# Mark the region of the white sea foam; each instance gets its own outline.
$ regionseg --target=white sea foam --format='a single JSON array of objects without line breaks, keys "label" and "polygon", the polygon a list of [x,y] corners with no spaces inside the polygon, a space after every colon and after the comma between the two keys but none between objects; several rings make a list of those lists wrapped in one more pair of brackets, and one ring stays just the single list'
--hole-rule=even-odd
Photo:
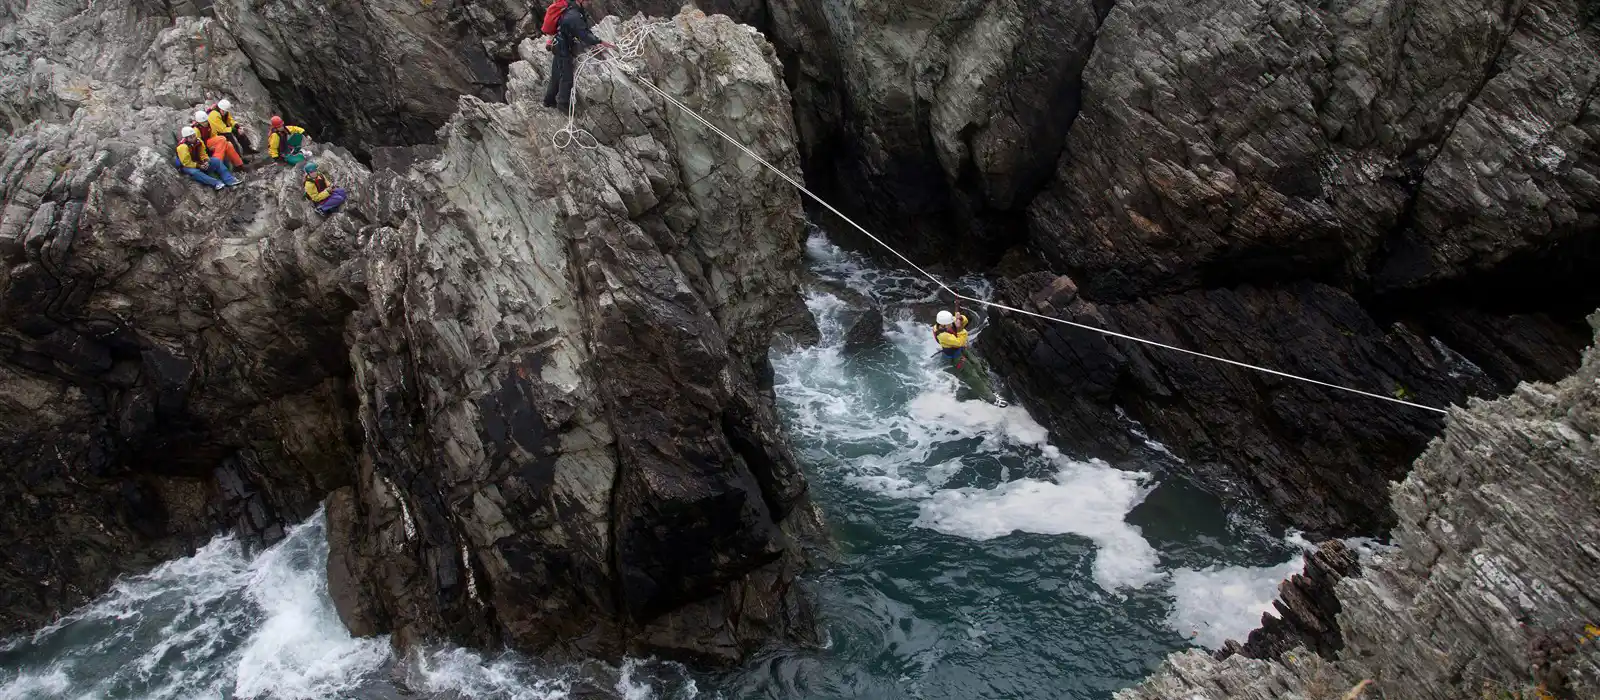
[{"label": "white sea foam", "polygon": [[559,700],[570,697],[572,682],[564,673],[542,672],[527,659],[510,653],[489,659],[476,652],[459,648],[453,648],[412,656],[409,672],[412,686],[427,693],[455,693],[462,697],[486,700]]},{"label": "white sea foam", "polygon": [[[1159,578],[1157,552],[1125,517],[1154,486],[1148,474],[1118,470],[1100,461],[1074,461],[1048,442],[1048,431],[1023,408],[956,399],[958,383],[931,355],[935,349],[926,319],[915,318],[912,305],[939,300],[937,288],[921,279],[863,264],[816,235],[807,244],[815,268],[826,276],[883,303],[888,325],[884,333],[897,358],[863,369],[841,353],[849,304],[828,292],[814,292],[806,299],[824,338],[818,346],[774,357],[780,380],[778,395],[794,418],[791,429],[803,434],[845,484],[885,497],[917,502],[919,514],[912,524],[967,539],[988,540],[1018,532],[1085,537],[1096,546],[1094,580],[1108,591],[1148,584]],[[1000,467],[1000,483],[990,488],[944,486],[971,465],[993,465],[998,458],[1025,465],[1029,473],[1050,477],[1009,479],[1009,467]]]},{"label": "white sea foam", "polygon": [[321,513],[289,531],[284,540],[251,558],[233,537],[218,537],[191,556],[168,562],[143,575],[123,578],[98,600],[11,646],[10,653],[21,655],[31,648],[50,649],[63,646],[47,669],[22,668],[9,679],[0,671],[0,698],[133,696],[155,699],[223,696],[231,689],[234,697],[288,699],[333,697],[363,682],[390,659],[387,640],[354,640],[337,619],[325,587],[325,537]]},{"label": "white sea foam", "polygon": [[1262,614],[1272,610],[1279,583],[1303,569],[1303,557],[1298,555],[1283,564],[1265,567],[1213,567],[1202,569],[1179,569],[1172,573],[1172,595],[1175,603],[1168,621],[1171,627],[1197,644],[1210,648],[1219,648],[1229,639],[1244,641],[1250,632],[1260,626]]},{"label": "white sea foam", "polygon": [[390,660],[390,651],[387,639],[355,639],[348,633],[334,611],[326,586],[326,551],[320,515],[316,523],[314,542],[291,540],[262,554],[252,565],[245,593],[265,616],[238,654],[235,690],[239,697],[308,698],[333,697],[358,685]]},{"label": "white sea foam", "polygon": [[1157,553],[1138,529],[1125,521],[1125,517],[1150,491],[1143,474],[1114,469],[1098,462],[1072,462],[1062,468],[1051,480],[1025,478],[1005,483],[992,489],[961,488],[938,491],[923,503],[915,525],[975,540],[987,540],[1017,532],[1057,535],[1074,534],[1090,539],[1099,548],[1092,568],[1096,583],[1107,591],[1146,585],[1159,578]]}]

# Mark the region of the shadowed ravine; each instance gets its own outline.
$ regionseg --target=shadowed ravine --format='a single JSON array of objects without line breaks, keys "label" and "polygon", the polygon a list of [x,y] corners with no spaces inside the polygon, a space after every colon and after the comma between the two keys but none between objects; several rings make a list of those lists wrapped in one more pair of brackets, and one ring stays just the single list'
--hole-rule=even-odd
[{"label": "shadowed ravine", "polygon": [[[628,697],[1104,698],[1144,677],[1188,639],[1213,647],[1254,627],[1278,580],[1300,566],[1296,548],[1248,514],[1168,473],[1170,458],[1149,442],[1145,461],[1120,466],[1074,460],[1071,445],[1050,446],[1043,429],[1021,408],[955,401],[950,380],[927,361],[932,342],[914,317],[935,301],[928,284],[872,266],[814,233],[806,249],[815,277],[806,298],[823,334],[819,346],[797,349],[781,344],[772,354],[783,421],[840,545],[840,561],[809,578],[820,597],[827,643],[821,650],[772,649],[727,675],[697,676],[673,664],[631,660],[618,669],[598,662],[557,666],[514,655],[495,657],[459,649],[438,649],[397,663],[382,640],[351,640],[333,612],[323,575],[327,551],[321,512],[262,554],[249,556],[232,537],[216,540],[196,554],[129,580],[62,623],[8,643],[0,653],[0,698],[391,697],[400,687],[428,696],[506,698]],[[888,345],[850,358],[841,349],[845,333],[865,302],[884,305]],[[963,286],[987,294],[987,282],[968,277]]]}]

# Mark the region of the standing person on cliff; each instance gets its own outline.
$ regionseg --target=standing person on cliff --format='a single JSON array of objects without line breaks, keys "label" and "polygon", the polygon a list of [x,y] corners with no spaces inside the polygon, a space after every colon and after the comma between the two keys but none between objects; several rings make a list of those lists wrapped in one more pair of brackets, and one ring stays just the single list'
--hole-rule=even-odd
[{"label": "standing person on cliff", "polygon": [[597,45],[607,48],[615,48],[612,44],[603,41],[593,33],[587,7],[589,0],[569,0],[557,21],[554,39],[550,47],[552,52],[551,76],[544,98],[544,105],[564,112],[568,111],[577,57],[584,49]]}]

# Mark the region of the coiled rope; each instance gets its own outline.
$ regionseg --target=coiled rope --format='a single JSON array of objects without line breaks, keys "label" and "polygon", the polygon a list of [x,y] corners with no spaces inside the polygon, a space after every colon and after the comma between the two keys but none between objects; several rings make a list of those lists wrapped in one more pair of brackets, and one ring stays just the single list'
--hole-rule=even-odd
[{"label": "coiled rope", "polygon": [[[1227,364],[1267,374],[1441,414],[1448,414],[1447,410],[1377,393],[1362,390],[1121,333],[962,294],[949,286],[811,191],[801,183],[662,89],[635,74],[633,68],[624,62],[642,55],[643,43],[655,28],[666,21],[636,24],[618,38],[616,55],[600,59],[585,54],[586,62],[579,65],[612,66],[620,78],[646,87],[718,135],[879,245],[956,299],[1057,323],[1129,341]],[[569,104],[568,125],[554,137],[559,140],[564,132],[568,135],[566,143],[577,143],[587,151],[598,147],[598,141],[588,131],[574,126],[572,106],[576,103],[574,98]],[[591,146],[578,141],[584,135],[596,145]],[[564,143],[556,143],[556,148],[564,148]]]},{"label": "coiled rope", "polygon": [[601,52],[591,51],[580,54],[574,68],[573,83],[569,99],[566,124],[552,135],[552,143],[557,149],[564,150],[570,145],[575,145],[584,150],[596,150],[600,144],[590,131],[576,125],[575,114],[578,95],[578,78],[586,72],[598,73],[604,68],[612,68],[620,76],[626,77],[637,70],[630,61],[642,57],[645,41],[658,26],[669,24],[667,20],[641,21],[634,20],[623,24],[617,37],[611,41],[615,48]]}]

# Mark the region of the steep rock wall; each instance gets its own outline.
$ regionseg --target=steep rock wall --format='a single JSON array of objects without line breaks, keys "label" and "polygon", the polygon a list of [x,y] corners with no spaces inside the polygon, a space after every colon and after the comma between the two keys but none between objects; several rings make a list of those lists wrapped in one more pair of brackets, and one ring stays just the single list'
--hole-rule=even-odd
[{"label": "steep rock wall", "polygon": [[[1011,375],[1013,383],[1057,436],[1110,458],[1134,448],[1127,429],[1130,417],[1174,451],[1206,483],[1258,497],[1296,528],[1329,535],[1370,534],[1393,524],[1385,493],[1443,424],[1438,414],[1007,312],[997,312],[978,347]],[[1120,303],[1095,303],[1082,296],[1072,278],[1037,272],[1008,277],[996,289],[1001,300],[1020,308],[1150,340],[1432,406],[1445,406],[1511,389],[1516,376],[1558,377],[1577,360],[1564,349],[1581,342],[1562,325],[1540,316],[1494,317],[1499,334],[1472,345],[1445,344],[1418,322],[1380,323],[1346,292],[1317,283],[1191,291]],[[1452,345],[1505,360],[1486,370],[1467,361]]]},{"label": "steep rock wall", "polygon": [[1005,246],[1018,242],[1022,231],[1015,217],[1048,177],[1079,106],[1079,75],[1090,54],[1097,26],[1110,3],[1083,0],[1049,0],[1041,2],[927,0],[913,3],[855,2],[851,0],[770,0],[771,36],[785,56],[809,175],[846,208],[916,257],[934,261],[994,262]]},{"label": "steep rock wall", "polygon": [[[775,417],[765,352],[775,331],[805,334],[809,318],[797,293],[803,229],[796,192],[639,88],[587,73],[578,94],[600,148],[559,152],[549,142],[564,120],[538,106],[544,52],[529,41],[511,70],[509,105],[461,98],[436,150],[373,149],[381,171],[372,174],[340,148],[315,142],[316,160],[352,197],[335,217],[312,214],[296,172],[270,164],[244,173],[245,185],[215,192],[191,183],[170,165],[173,133],[196,103],[230,94],[245,124],[260,124],[276,107],[259,67],[215,20],[123,4],[6,6],[4,104],[11,129],[0,149],[0,451],[9,467],[0,484],[0,526],[19,555],[0,564],[0,634],[39,625],[96,595],[113,577],[177,556],[225,528],[266,543],[329,497],[330,581],[341,613],[357,633],[395,632],[399,645],[435,640],[612,655],[630,650],[727,663],[772,637],[811,638],[811,617],[793,579],[804,564],[799,541],[821,531]],[[771,47],[746,27],[692,13],[656,29],[644,72],[791,169],[794,150],[787,99]]]},{"label": "steep rock wall", "polygon": [[1330,660],[1299,648],[1271,661],[1232,656],[1220,662],[1196,651],[1174,656],[1142,686],[1118,693],[1119,700],[1192,699],[1303,699],[1340,697],[1363,680],[1372,681],[1362,697],[1437,699],[1473,697],[1532,697],[1539,688],[1555,697],[1588,698],[1600,693],[1600,607],[1593,598],[1600,559],[1592,544],[1600,529],[1600,506],[1594,486],[1600,475],[1600,350],[1591,347],[1577,373],[1554,384],[1526,383],[1506,398],[1453,410],[1444,432],[1417,461],[1409,476],[1391,490],[1399,524],[1392,536],[1398,549],[1380,556],[1359,575],[1336,584],[1344,649]]},{"label": "steep rock wall", "polygon": [[[353,630],[397,630],[403,639],[447,636],[465,642],[614,655],[624,650],[731,661],[772,635],[808,636],[810,615],[791,589],[800,561],[791,534],[807,534],[815,523],[799,471],[781,439],[769,392],[758,389],[761,360],[776,326],[796,312],[802,221],[793,188],[639,87],[585,73],[576,93],[600,146],[557,151],[550,139],[566,119],[541,107],[540,64],[513,64],[508,105],[468,101],[443,132],[442,155],[415,175],[429,206],[423,211],[387,214],[371,281],[373,304],[355,316],[351,329],[367,447],[354,495],[337,495],[330,510],[334,593]],[[691,107],[723,118],[743,140],[782,163],[792,151],[788,106],[772,51],[750,28],[695,13],[656,29],[644,59],[644,78],[691,97]]]},{"label": "steep rock wall", "polygon": [[[309,516],[323,493],[351,481],[353,415],[341,333],[360,288],[357,229],[348,220],[314,221],[295,175],[268,168],[248,175],[246,186],[217,193],[195,186],[171,166],[174,132],[196,103],[223,93],[234,95],[247,118],[258,118],[267,94],[225,35],[196,63],[192,37],[214,33],[213,21],[151,14],[139,4],[93,3],[7,7],[14,21],[4,24],[0,103],[11,122],[0,152],[0,437],[0,526],[13,546],[0,568],[0,634],[40,624],[96,596],[116,576],[180,555],[219,529],[232,529],[260,542],[278,538],[284,525]],[[365,171],[332,152],[319,155],[334,177],[358,187]]]}]

